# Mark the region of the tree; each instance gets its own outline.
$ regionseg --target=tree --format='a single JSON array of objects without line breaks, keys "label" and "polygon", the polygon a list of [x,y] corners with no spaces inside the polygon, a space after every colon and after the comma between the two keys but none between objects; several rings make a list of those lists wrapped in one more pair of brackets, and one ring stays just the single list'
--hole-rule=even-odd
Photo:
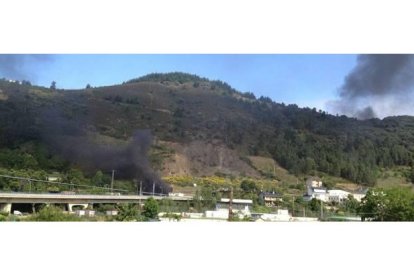
[{"label": "tree", "polygon": [[360,207],[358,211],[362,218],[362,220],[368,219],[373,220],[382,221],[384,217],[386,199],[386,195],[383,189],[370,189],[362,200]]},{"label": "tree", "polygon": [[142,214],[145,218],[150,219],[156,219],[158,218],[159,206],[157,202],[154,198],[150,197],[151,198],[147,199],[144,205]]},{"label": "tree", "polygon": [[347,212],[355,213],[357,212],[360,205],[358,201],[354,198],[352,194],[349,194],[348,197],[343,204],[344,207]]},{"label": "tree", "polygon": [[321,205],[322,204],[320,200],[313,198],[312,199],[309,203],[309,206],[310,210],[316,212],[320,211]]},{"label": "tree", "polygon": [[370,189],[362,200],[361,205],[358,211],[363,220],[384,221],[414,221],[414,195],[411,189],[395,187],[393,188],[384,189],[380,188]]},{"label": "tree", "polygon": [[202,211],[202,197],[200,191],[197,189],[194,195],[192,202],[193,207],[198,211]]},{"label": "tree", "polygon": [[66,182],[76,184],[81,184],[85,182],[85,179],[82,171],[81,170],[72,168],[67,173],[64,179]]},{"label": "tree", "polygon": [[127,204],[123,204],[117,205],[118,215],[116,216],[116,220],[121,221],[135,221],[140,220],[138,210],[134,204],[129,203]]},{"label": "tree", "polygon": [[56,90],[56,82],[54,81],[52,81],[50,88],[52,90]]},{"label": "tree", "polygon": [[214,194],[212,187],[208,186],[203,186],[201,189],[200,193],[201,199],[201,204],[204,209],[211,209],[215,207],[217,200],[217,199]]},{"label": "tree", "polygon": [[102,171],[98,170],[94,176],[91,181],[93,185],[98,186],[103,186],[104,184],[104,173],[103,175]]},{"label": "tree", "polygon": [[86,86],[86,89],[90,89],[91,87],[90,83],[89,85],[88,83]]},{"label": "tree", "polygon": [[254,181],[250,180],[243,180],[240,185],[240,187],[243,191],[248,193],[255,192],[258,190],[258,189]]}]

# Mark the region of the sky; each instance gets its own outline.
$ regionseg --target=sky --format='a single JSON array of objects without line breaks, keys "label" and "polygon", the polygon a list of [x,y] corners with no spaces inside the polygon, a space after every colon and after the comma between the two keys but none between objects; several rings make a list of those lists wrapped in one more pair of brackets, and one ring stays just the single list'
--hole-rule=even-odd
[{"label": "sky", "polygon": [[326,110],[326,102],[338,99],[338,89],[343,84],[345,76],[356,66],[356,55],[308,54],[275,54],[269,55],[263,54],[154,54],[56,54],[52,55],[18,55],[8,56],[14,63],[5,68],[4,55],[0,55],[0,77],[15,79],[27,79],[35,84],[49,87],[52,81],[56,81],[57,87],[66,89],[83,88],[88,84],[99,86],[118,84],[133,78],[156,72],[162,73],[178,71],[194,74],[214,80],[222,80],[241,92],[253,92],[257,97],[264,96],[270,97],[274,101]]}]

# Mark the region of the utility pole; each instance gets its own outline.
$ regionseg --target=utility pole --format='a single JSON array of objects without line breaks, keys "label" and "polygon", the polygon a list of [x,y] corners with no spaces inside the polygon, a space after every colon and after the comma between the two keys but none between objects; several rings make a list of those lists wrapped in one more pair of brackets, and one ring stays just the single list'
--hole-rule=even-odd
[{"label": "utility pole", "polygon": [[139,187],[138,182],[135,178],[134,181],[135,185],[136,183],[136,192],[138,196],[139,194]]},{"label": "utility pole", "polygon": [[323,201],[321,201],[321,206],[320,204],[321,208],[320,210],[321,216],[320,214],[321,218],[322,221],[323,217]]},{"label": "utility pole", "polygon": [[142,204],[141,200],[142,192],[142,181],[140,181],[139,190],[139,196],[140,194],[139,203],[139,207],[141,213]]},{"label": "utility pole", "polygon": [[292,213],[292,218],[294,216],[295,206],[295,199],[293,195],[292,198],[292,206],[293,204]]},{"label": "utility pole", "polygon": [[233,217],[232,207],[233,197],[233,187],[230,187],[229,203],[229,214],[228,218],[230,222],[231,221]]},{"label": "utility pole", "polygon": [[153,190],[152,194],[154,197],[155,191],[155,182],[153,182]]},{"label": "utility pole", "polygon": [[112,170],[112,174],[111,185],[111,194],[113,194],[113,190],[114,178],[114,170]]}]

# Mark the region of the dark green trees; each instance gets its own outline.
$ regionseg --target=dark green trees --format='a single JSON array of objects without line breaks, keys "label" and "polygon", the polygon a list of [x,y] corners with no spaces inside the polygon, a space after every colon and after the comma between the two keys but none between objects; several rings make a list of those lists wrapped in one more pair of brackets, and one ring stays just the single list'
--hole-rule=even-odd
[{"label": "dark green trees", "polygon": [[154,198],[150,197],[152,198],[147,199],[144,205],[142,215],[149,220],[158,218],[159,206],[157,202]]},{"label": "dark green trees", "polygon": [[248,193],[253,192],[257,192],[258,190],[258,189],[254,181],[248,180],[243,180],[240,185],[240,187],[244,192]]},{"label": "dark green trees", "polygon": [[139,211],[136,205],[134,204],[128,203],[130,204],[121,204],[117,206],[118,214],[116,217],[116,220],[121,221],[136,221],[140,220],[139,213]]}]

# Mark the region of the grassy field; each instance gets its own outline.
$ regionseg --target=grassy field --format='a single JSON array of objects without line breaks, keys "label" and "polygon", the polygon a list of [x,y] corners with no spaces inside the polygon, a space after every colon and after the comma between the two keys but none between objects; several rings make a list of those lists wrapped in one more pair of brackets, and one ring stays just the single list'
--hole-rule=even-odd
[{"label": "grassy field", "polygon": [[413,184],[411,182],[407,181],[407,179],[405,175],[409,170],[411,168],[400,166],[402,167],[397,167],[393,169],[382,170],[380,178],[377,181],[377,187],[385,188],[392,187],[410,187],[414,188]]}]

